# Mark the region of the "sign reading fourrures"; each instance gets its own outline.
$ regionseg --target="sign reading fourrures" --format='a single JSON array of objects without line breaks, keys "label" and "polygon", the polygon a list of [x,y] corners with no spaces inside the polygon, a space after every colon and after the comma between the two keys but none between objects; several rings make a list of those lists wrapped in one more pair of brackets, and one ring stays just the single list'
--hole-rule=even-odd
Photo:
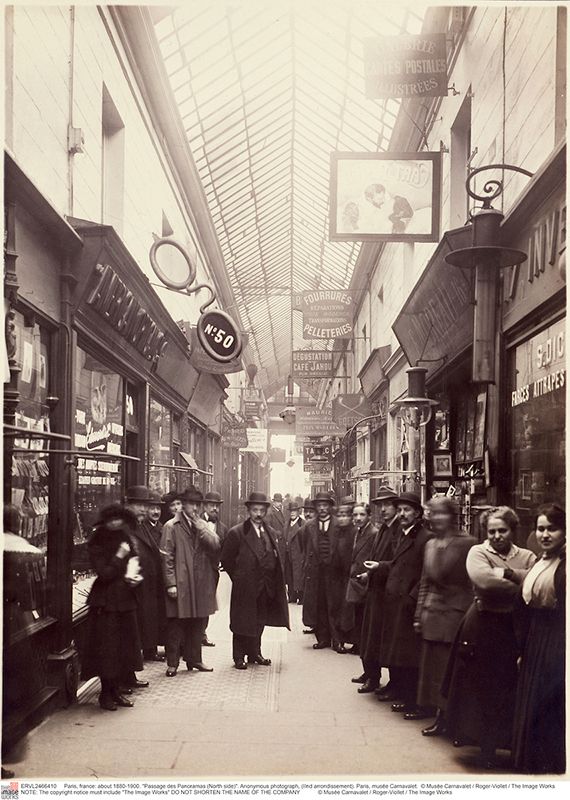
[{"label": "sign reading fourrures", "polygon": [[334,368],[334,351],[318,350],[295,350],[292,354],[292,378],[313,379],[332,377],[335,375]]},{"label": "sign reading fourrures", "polygon": [[379,37],[364,39],[365,84],[366,97],[373,99],[447,96],[447,70],[446,37],[444,33],[427,34]]},{"label": "sign reading fourrures", "polygon": [[322,339],[351,338],[353,334],[354,298],[352,292],[332,290],[316,290],[299,293],[294,298],[294,307],[303,312],[303,339]]}]

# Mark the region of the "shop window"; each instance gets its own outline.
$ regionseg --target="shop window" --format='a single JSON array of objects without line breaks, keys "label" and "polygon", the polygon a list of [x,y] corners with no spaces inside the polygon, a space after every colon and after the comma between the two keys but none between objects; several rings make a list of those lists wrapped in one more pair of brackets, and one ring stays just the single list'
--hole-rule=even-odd
[{"label": "shop window", "polygon": [[162,494],[170,491],[173,477],[172,463],[172,417],[170,409],[153,398],[150,398],[149,409],[149,449],[148,453],[149,475],[148,482],[150,488]]},{"label": "shop window", "polygon": [[111,503],[121,502],[123,498],[123,469],[121,459],[112,457],[124,454],[125,421],[125,398],[123,377],[81,348],[77,348],[75,371],[75,448],[89,451],[89,455],[77,459],[76,486],[74,501],[74,520],[72,570],[74,588],[73,595],[73,611],[77,611],[85,604],[94,576],[89,561],[87,542],[100,510]]},{"label": "shop window", "polygon": [[508,402],[510,421],[509,441],[511,485],[509,489],[510,502],[521,518],[522,544],[531,528],[533,516],[541,503],[553,501],[565,505],[565,321],[561,319],[512,349],[509,358],[510,392]]}]

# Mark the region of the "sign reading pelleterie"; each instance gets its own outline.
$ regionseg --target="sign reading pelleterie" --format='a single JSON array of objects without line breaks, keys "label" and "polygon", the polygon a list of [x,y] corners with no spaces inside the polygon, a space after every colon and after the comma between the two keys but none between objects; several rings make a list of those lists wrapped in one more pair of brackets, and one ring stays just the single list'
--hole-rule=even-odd
[{"label": "sign reading pelleterie", "polygon": [[303,312],[303,339],[322,339],[351,338],[353,334],[354,296],[350,291],[330,290],[315,290],[300,293],[294,296],[294,307]]},{"label": "sign reading pelleterie", "polygon": [[365,95],[371,99],[446,96],[448,91],[446,37],[444,32],[427,34],[377,37],[364,40]]},{"label": "sign reading pelleterie", "polygon": [[319,378],[334,377],[334,352],[323,350],[294,350],[292,356],[292,377],[295,378],[314,380]]}]

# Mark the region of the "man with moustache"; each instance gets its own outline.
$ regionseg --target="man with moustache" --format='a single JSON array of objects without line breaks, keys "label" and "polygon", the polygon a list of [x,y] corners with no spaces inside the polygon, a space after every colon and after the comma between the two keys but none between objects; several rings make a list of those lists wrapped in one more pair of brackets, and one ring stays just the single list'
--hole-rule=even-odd
[{"label": "man with moustache", "polygon": [[[219,519],[220,508],[223,501],[219,492],[209,491],[204,497],[203,511],[201,516],[213,531],[217,534],[220,541],[220,553],[221,551],[227,532],[227,528]],[[203,638],[202,645],[208,647],[216,646],[214,642],[210,641],[206,633]]]},{"label": "man with moustache", "polygon": [[338,628],[339,615],[342,599],[343,584],[339,556],[339,536],[337,520],[332,516],[333,500],[327,493],[318,493],[314,500],[316,519],[308,523],[305,528],[306,539],[305,576],[303,612],[303,623],[310,629],[315,631],[317,642],[312,646],[316,650],[340,646],[342,635]]},{"label": "man with moustache", "polygon": [[[364,563],[367,587],[364,610],[361,638],[361,656],[364,672],[358,677],[352,679],[353,683],[360,683],[359,693],[363,694],[378,690],[380,685],[381,665],[379,659],[383,609],[383,596],[389,567],[400,536],[400,527],[396,493],[388,487],[383,487],[371,502],[378,508],[381,524],[374,538],[368,561]],[[390,689],[389,685],[379,693],[389,696]]]},{"label": "man with moustache", "polygon": [[423,566],[425,545],[432,535],[423,525],[423,508],[419,495],[404,491],[397,500],[401,532],[391,560],[388,564],[382,611],[382,627],[379,662],[389,667],[391,690],[386,698],[393,701],[392,712],[411,713],[417,709],[416,701],[419,672],[419,661],[421,642],[414,629],[414,617]]},{"label": "man with moustache", "polygon": [[201,672],[213,672],[212,668],[207,667],[202,660],[202,643],[209,616],[216,612],[216,590],[219,573],[218,569],[220,548],[219,537],[200,516],[203,494],[195,487],[190,487],[181,494],[182,511],[164,525],[161,543],[164,577],[166,587],[168,627],[166,645],[167,667],[166,676],[172,677],[176,676],[181,654],[189,671],[195,669]]},{"label": "man with moustache", "polygon": [[283,571],[275,531],[267,524],[266,517],[270,502],[264,493],[252,492],[245,504],[249,518],[228,530],[221,555],[221,564],[232,581],[230,609],[230,628],[233,634],[233,658],[235,669],[246,670],[250,664],[269,666],[272,661],[262,655],[261,642],[264,626],[289,628],[289,616]]}]

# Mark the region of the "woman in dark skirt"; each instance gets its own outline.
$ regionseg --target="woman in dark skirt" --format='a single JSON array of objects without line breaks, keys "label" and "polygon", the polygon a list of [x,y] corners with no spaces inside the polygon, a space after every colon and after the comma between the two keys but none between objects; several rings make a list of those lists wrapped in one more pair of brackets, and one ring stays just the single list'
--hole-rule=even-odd
[{"label": "woman in dark skirt", "polygon": [[130,511],[119,505],[111,505],[103,510],[88,545],[91,564],[97,575],[87,601],[89,608],[89,626],[87,646],[82,666],[82,676],[84,680],[97,675],[101,681],[100,707],[113,712],[118,707],[132,707],[133,703],[121,694],[120,687],[126,675],[143,669],[141,645],[137,626],[135,588],[142,579],[137,573],[136,553],[131,538],[131,532],[136,526],[136,519]]},{"label": "woman in dark skirt", "polygon": [[515,770],[535,774],[545,773],[562,774],[566,769],[565,746],[565,604],[566,600],[565,531],[565,511],[557,505],[549,504],[539,508],[535,527],[537,540],[542,552],[541,557],[527,575],[523,584],[521,599],[515,610],[516,629],[521,633],[522,654],[516,704],[512,753]]},{"label": "woman in dark skirt", "polygon": [[481,526],[487,536],[486,541],[471,548],[467,556],[466,569],[474,588],[475,600],[468,610],[460,626],[452,648],[442,689],[443,696],[447,698],[447,728],[454,741],[454,745],[475,744],[480,746],[483,763],[489,769],[494,767],[496,748],[509,749],[511,744],[517,673],[518,649],[513,626],[513,608],[523,580],[537,558],[531,551],[517,547],[513,542],[519,522],[517,515],[511,508],[503,506],[485,511],[481,516]]},{"label": "woman in dark skirt", "polygon": [[473,593],[466,569],[466,560],[469,550],[477,543],[476,539],[460,532],[457,527],[458,507],[452,499],[445,497],[438,497],[430,500],[427,505],[431,530],[436,535],[425,545],[423,569],[415,615],[414,629],[422,635],[422,649],[420,657],[420,673],[417,698],[418,710],[414,713],[406,715],[407,719],[428,716],[437,709],[435,722],[421,731],[424,736],[436,736],[445,733],[445,701],[440,691],[452,645],[463,616],[473,600]]}]

